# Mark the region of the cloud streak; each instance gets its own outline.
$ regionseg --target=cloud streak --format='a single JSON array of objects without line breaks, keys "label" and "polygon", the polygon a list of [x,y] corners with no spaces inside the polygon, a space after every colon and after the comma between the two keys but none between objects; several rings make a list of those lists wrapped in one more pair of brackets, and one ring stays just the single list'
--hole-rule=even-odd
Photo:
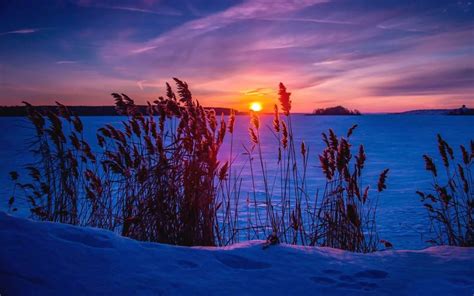
[{"label": "cloud streak", "polygon": [[388,82],[373,88],[374,94],[378,96],[389,96],[412,95],[452,94],[459,92],[467,92],[474,93],[474,68],[455,68],[453,69],[441,69],[424,71],[420,71],[420,73],[410,74]]},{"label": "cloud streak", "polygon": [[197,20],[186,23],[179,27],[159,37],[152,39],[139,48],[131,50],[131,54],[138,54],[147,52],[158,48],[172,42],[179,40],[194,38],[204,34],[209,33],[238,22],[255,19],[264,19],[267,17],[277,16],[284,12],[286,13],[299,10],[312,5],[329,1],[327,0],[297,0],[280,2],[276,1],[269,2],[264,0],[247,1],[241,4],[230,8],[222,12],[201,18]]},{"label": "cloud streak", "polygon": [[41,30],[38,28],[30,28],[28,29],[21,29],[0,33],[0,36],[4,35],[17,34],[22,35],[35,33]]},{"label": "cloud streak", "polygon": [[69,60],[59,60],[61,61],[57,61],[56,64],[62,65],[63,64],[77,64],[78,62],[79,61]]},{"label": "cloud streak", "polygon": [[179,16],[183,14],[182,13],[178,11],[169,9],[170,8],[162,8],[155,10],[145,9],[136,7],[126,6],[116,6],[98,5],[94,5],[92,6],[88,6],[91,7],[107,9],[132,12],[137,13],[139,13],[157,15],[175,16]]}]

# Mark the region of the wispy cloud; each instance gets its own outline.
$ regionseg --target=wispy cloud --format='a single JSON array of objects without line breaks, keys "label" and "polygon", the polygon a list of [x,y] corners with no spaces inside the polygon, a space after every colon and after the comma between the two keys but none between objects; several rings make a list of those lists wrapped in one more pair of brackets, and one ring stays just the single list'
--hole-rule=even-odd
[{"label": "wispy cloud", "polygon": [[10,31],[5,32],[1,33],[0,32],[0,37],[1,35],[16,34],[30,34],[35,33],[41,30],[38,28],[30,28],[28,29],[22,29]]},{"label": "wispy cloud", "polygon": [[77,64],[78,62],[79,61],[71,60],[59,60],[61,61],[57,61],[56,64]]},{"label": "wispy cloud", "polygon": [[278,17],[274,17],[272,18],[255,18],[257,19],[269,21],[291,22],[292,22],[313,23],[322,24],[326,24],[347,25],[352,25],[356,24],[355,22],[351,21],[347,21],[332,19],[328,19],[308,18],[292,18]]},{"label": "wispy cloud", "polygon": [[137,81],[137,84],[141,91],[142,90],[143,92],[144,88],[144,83],[147,81],[145,80],[140,80],[142,81]]},{"label": "wispy cloud", "polygon": [[256,96],[260,97],[269,95],[274,93],[274,89],[270,88],[256,88],[258,89],[254,89],[243,91],[242,93],[246,96]]},{"label": "wispy cloud", "polygon": [[457,92],[469,92],[474,93],[474,68],[453,68],[449,69],[426,69],[426,71],[415,73],[409,73],[396,79],[387,82],[373,88],[374,95],[383,96],[417,95],[451,94]]},{"label": "wispy cloud", "polygon": [[164,8],[156,10],[145,9],[133,7],[119,6],[95,6],[97,7],[110,9],[127,11],[134,12],[149,14],[161,15],[178,16],[182,15],[182,13],[176,10],[173,10],[168,8]]},{"label": "wispy cloud", "polygon": [[310,0],[274,1],[270,2],[265,0],[259,0],[251,1],[247,0],[241,4],[230,8],[221,12],[188,22],[177,28],[163,35],[149,41],[137,48],[131,50],[131,54],[138,54],[147,52],[158,48],[169,43],[175,42],[179,40],[188,39],[202,35],[225,27],[237,22],[242,22],[243,20],[262,19],[276,17],[283,13],[288,13],[300,10],[306,7],[321,3],[327,2],[330,0]]},{"label": "wispy cloud", "polygon": [[162,5],[156,5],[156,9],[145,8],[136,6],[126,5],[108,5],[102,4],[95,2],[88,2],[90,1],[84,2],[80,1],[76,3],[80,6],[92,8],[96,8],[114,10],[125,11],[135,13],[150,14],[155,15],[178,16],[182,15],[182,12],[178,10]]}]

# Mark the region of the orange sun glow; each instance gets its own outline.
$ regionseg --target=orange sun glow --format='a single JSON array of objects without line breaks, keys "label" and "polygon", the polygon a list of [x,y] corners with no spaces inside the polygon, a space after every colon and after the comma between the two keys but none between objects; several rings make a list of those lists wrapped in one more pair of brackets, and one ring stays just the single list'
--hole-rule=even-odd
[{"label": "orange sun glow", "polygon": [[251,111],[258,112],[262,110],[263,108],[261,103],[259,102],[252,102],[249,107],[249,108]]}]

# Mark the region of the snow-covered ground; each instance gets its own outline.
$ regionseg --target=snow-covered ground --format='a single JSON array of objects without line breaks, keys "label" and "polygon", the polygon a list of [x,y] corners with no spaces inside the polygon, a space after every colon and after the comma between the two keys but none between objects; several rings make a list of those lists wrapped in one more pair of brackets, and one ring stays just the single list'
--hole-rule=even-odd
[{"label": "snow-covered ground", "polygon": [[104,230],[43,222],[38,222],[16,217],[0,212],[0,295],[98,295],[253,295],[257,294],[286,295],[310,294],[315,295],[474,295],[474,248],[436,247],[415,251],[383,251],[371,254],[358,254],[327,248],[298,247],[283,245],[262,248],[263,241],[252,241],[225,248],[180,247],[130,240]]}]

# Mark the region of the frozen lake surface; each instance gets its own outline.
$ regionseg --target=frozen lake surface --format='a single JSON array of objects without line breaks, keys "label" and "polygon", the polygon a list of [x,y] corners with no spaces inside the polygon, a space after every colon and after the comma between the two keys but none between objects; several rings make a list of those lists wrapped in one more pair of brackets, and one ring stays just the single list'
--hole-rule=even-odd
[{"label": "frozen lake surface", "polygon": [[[378,210],[378,228],[381,238],[393,242],[395,249],[419,249],[429,246],[425,241],[430,238],[426,236],[429,226],[425,211],[415,191],[430,189],[431,177],[424,169],[423,154],[429,154],[438,159],[437,152],[436,134],[440,133],[457,152],[460,144],[467,144],[474,136],[474,117],[385,115],[351,116],[324,116],[320,117],[297,115],[293,117],[293,127],[298,145],[303,139],[309,148],[309,156],[308,181],[310,193],[314,194],[318,188],[323,189],[324,180],[319,167],[318,155],[324,149],[320,134],[331,128],[339,135],[345,135],[348,128],[355,124],[359,125],[352,138],[353,145],[364,144],[367,156],[363,182],[374,188],[379,173],[386,168],[390,169],[387,186],[389,188],[380,195]],[[1,145],[0,156],[0,194],[5,197],[0,204],[0,209],[6,209],[8,197],[12,188],[7,173],[32,160],[31,156],[28,152],[28,140],[32,135],[33,130],[25,118],[0,118],[0,141]],[[263,153],[269,170],[275,169],[276,157],[275,139],[267,126],[271,126],[272,116],[263,115],[261,132]],[[118,125],[123,118],[119,117],[83,117],[87,137],[91,143],[95,143],[95,131],[105,124]],[[249,145],[248,132],[248,116],[237,116],[234,140],[234,154],[243,152],[242,145]],[[222,150],[222,155],[227,158],[229,149],[227,141]],[[245,164],[246,156],[238,157],[237,166]],[[250,190],[248,183],[244,181],[243,196]],[[248,181],[249,171],[244,169],[242,178]],[[21,216],[26,211],[20,211]]]}]

